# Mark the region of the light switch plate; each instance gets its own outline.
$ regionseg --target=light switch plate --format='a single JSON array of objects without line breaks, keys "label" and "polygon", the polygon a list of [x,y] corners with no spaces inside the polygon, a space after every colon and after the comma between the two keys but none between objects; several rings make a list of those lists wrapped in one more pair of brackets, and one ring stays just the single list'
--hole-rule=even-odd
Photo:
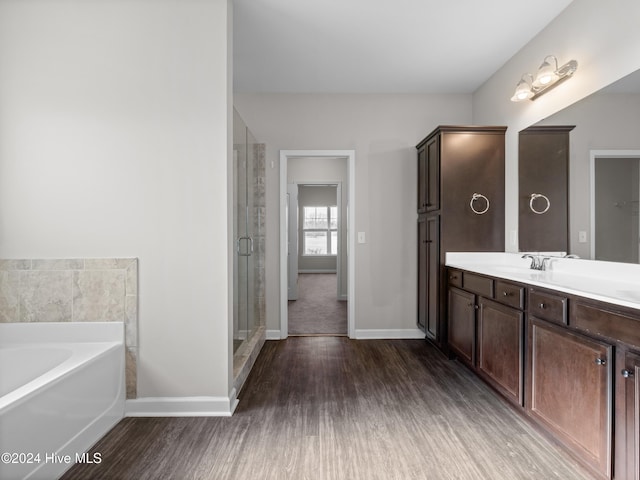
[{"label": "light switch plate", "polygon": [[587,241],[587,232],[585,231],[579,231],[579,240],[578,238],[579,243],[586,243]]},{"label": "light switch plate", "polygon": [[358,232],[357,236],[358,238],[358,242],[359,244],[363,244],[366,243],[365,236],[365,232]]}]

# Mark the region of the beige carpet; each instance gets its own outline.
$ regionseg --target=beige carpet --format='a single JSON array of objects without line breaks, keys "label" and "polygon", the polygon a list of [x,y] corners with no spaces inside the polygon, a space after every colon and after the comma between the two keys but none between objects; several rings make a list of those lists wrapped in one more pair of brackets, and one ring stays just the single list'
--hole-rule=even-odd
[{"label": "beige carpet", "polygon": [[288,325],[289,335],[312,335],[316,334],[347,335],[347,301],[337,301],[337,274],[298,274],[298,300],[289,301],[288,312]]}]

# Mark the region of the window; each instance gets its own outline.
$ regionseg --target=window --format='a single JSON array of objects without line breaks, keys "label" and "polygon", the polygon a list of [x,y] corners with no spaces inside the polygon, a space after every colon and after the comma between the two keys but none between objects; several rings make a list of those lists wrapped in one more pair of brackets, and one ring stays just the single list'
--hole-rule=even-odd
[{"label": "window", "polygon": [[338,243],[338,237],[337,233],[338,223],[338,210],[337,206],[305,206],[303,209],[303,255],[337,255]]}]

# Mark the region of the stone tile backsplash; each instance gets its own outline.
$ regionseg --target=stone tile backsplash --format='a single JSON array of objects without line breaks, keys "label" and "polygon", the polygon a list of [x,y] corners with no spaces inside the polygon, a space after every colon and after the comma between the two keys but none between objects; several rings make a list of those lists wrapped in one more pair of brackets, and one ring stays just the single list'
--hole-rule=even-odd
[{"label": "stone tile backsplash", "polygon": [[127,398],[136,398],[136,376],[138,305],[138,262],[136,258],[110,259],[38,259],[0,260],[0,322],[74,322],[123,321],[125,326]]}]

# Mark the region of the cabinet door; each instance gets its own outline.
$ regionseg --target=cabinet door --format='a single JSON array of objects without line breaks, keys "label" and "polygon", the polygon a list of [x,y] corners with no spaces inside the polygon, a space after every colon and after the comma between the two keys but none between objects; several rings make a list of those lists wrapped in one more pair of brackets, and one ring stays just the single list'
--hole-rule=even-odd
[{"label": "cabinet door", "polygon": [[429,264],[428,260],[429,250],[428,231],[426,218],[423,216],[418,218],[418,290],[417,294],[418,300],[418,314],[417,323],[419,328],[426,332],[427,328],[428,304],[428,294],[429,272],[428,268]]},{"label": "cabinet door", "polygon": [[615,479],[640,480],[640,380],[640,355],[635,353],[622,350],[618,354],[616,378],[616,448],[614,471]]},{"label": "cabinet door", "polygon": [[612,379],[611,375],[612,347],[530,316],[529,330],[527,411],[597,472],[608,479],[611,475],[611,423]]},{"label": "cabinet door", "polygon": [[448,302],[449,306],[448,317],[448,344],[451,351],[459,356],[462,360],[471,365],[474,365],[475,351],[476,320],[475,322],[476,296],[473,294],[453,287],[449,289],[449,297]]},{"label": "cabinet door", "polygon": [[427,154],[427,172],[428,176],[427,187],[427,202],[426,211],[435,211],[440,209],[440,137],[436,136],[426,144]]},{"label": "cabinet door", "polygon": [[477,367],[481,376],[510,400],[518,405],[523,406],[523,372],[524,354],[523,350],[524,320],[523,312],[482,298],[479,302],[478,329],[478,354]]},{"label": "cabinet door", "polygon": [[439,311],[440,279],[439,238],[439,215],[427,217],[421,215],[418,220],[418,326],[423,329],[429,338],[439,344],[441,343],[439,323],[440,319]]},{"label": "cabinet door", "polygon": [[418,149],[418,213],[424,213],[439,210],[440,206],[440,146],[439,136],[437,134]]},{"label": "cabinet door", "polygon": [[417,187],[418,194],[417,213],[425,213],[428,203],[427,192],[428,188],[427,183],[428,179],[427,158],[427,145],[425,144],[418,149],[418,189]]},{"label": "cabinet door", "polygon": [[427,292],[428,298],[426,326],[427,327],[426,334],[440,345],[443,341],[441,337],[440,318],[441,267],[440,266],[440,217],[436,215],[427,218],[426,222],[427,226],[427,253],[426,257],[427,269]]}]

